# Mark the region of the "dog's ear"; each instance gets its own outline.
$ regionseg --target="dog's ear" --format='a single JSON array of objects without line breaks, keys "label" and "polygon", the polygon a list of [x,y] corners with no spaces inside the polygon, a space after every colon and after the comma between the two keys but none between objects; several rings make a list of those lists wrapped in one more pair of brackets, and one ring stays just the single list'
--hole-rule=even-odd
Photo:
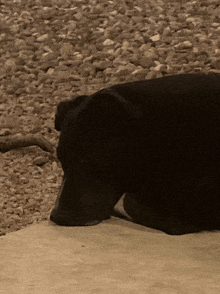
[{"label": "dog's ear", "polygon": [[81,124],[83,121],[85,130],[89,133],[92,130],[96,130],[107,134],[114,133],[121,130],[121,134],[124,128],[128,129],[129,127],[134,128],[138,125],[142,123],[142,116],[143,118],[142,110],[137,107],[130,102],[125,99],[127,98],[118,94],[115,90],[109,89],[104,89],[90,96],[86,103],[83,111],[81,111]]},{"label": "dog's ear", "polygon": [[67,113],[71,110],[79,106],[88,96],[86,95],[81,95],[83,96],[74,97],[69,100],[62,101],[59,103],[57,107],[57,111],[55,117],[55,129],[58,131],[60,131],[64,120]]}]

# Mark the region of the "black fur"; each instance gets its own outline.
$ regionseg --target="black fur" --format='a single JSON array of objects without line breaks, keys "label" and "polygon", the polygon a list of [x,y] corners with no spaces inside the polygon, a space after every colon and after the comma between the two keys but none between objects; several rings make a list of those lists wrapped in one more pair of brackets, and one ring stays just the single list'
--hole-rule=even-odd
[{"label": "black fur", "polygon": [[62,102],[58,105],[55,123],[56,129],[61,131],[57,153],[63,167],[65,182],[51,215],[51,220],[60,225],[88,225],[97,223],[109,217],[113,212],[113,208],[123,193],[127,192],[124,201],[124,207],[133,221],[148,226],[153,227],[171,234],[181,234],[205,230],[220,230],[220,83],[220,74],[187,74],[116,85],[110,88],[104,89],[90,96],[80,96],[75,99]]}]

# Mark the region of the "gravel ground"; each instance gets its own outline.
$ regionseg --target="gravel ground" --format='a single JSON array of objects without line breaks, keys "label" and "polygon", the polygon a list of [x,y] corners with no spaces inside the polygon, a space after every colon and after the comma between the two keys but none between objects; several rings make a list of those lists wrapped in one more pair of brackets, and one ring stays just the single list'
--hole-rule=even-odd
[{"label": "gravel ground", "polygon": [[[59,134],[54,129],[54,114],[57,103],[73,95],[90,94],[104,87],[121,82],[160,77],[165,75],[192,72],[220,72],[220,0],[173,1],[163,0],[16,0],[0,0],[0,137],[15,134],[41,134],[56,147]],[[43,151],[37,145],[0,153],[0,236],[48,218],[57,194],[61,182],[62,170],[55,156]]]}]

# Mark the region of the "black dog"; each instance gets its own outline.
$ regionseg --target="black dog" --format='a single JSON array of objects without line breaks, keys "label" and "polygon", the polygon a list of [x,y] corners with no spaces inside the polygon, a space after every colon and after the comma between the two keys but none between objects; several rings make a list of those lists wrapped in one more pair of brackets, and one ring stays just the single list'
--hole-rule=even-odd
[{"label": "black dog", "polygon": [[115,212],[129,217],[134,222],[161,230],[169,234],[181,234],[206,230],[220,230],[220,74],[185,74],[116,85],[97,92],[90,96],[80,96],[71,100],[61,102],[58,106],[55,122],[56,129],[61,132],[57,153],[64,171],[63,183],[50,219],[57,224],[69,226],[90,225],[96,224],[110,217],[113,213],[114,207],[124,193],[127,192],[116,207]]}]

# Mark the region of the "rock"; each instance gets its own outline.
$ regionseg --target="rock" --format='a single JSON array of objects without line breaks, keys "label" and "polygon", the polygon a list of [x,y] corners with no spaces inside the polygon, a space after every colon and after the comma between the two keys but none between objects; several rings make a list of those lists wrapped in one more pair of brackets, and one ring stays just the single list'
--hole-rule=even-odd
[{"label": "rock", "polygon": [[103,43],[104,46],[109,46],[115,44],[115,41],[114,41],[110,39],[106,39]]},{"label": "rock", "polygon": [[33,164],[39,166],[41,166],[48,162],[50,160],[48,158],[43,156],[38,156],[40,157],[36,157],[33,161]]},{"label": "rock", "polygon": [[49,35],[48,34],[44,34],[39,37],[37,39],[38,42],[43,42],[48,39]]}]

